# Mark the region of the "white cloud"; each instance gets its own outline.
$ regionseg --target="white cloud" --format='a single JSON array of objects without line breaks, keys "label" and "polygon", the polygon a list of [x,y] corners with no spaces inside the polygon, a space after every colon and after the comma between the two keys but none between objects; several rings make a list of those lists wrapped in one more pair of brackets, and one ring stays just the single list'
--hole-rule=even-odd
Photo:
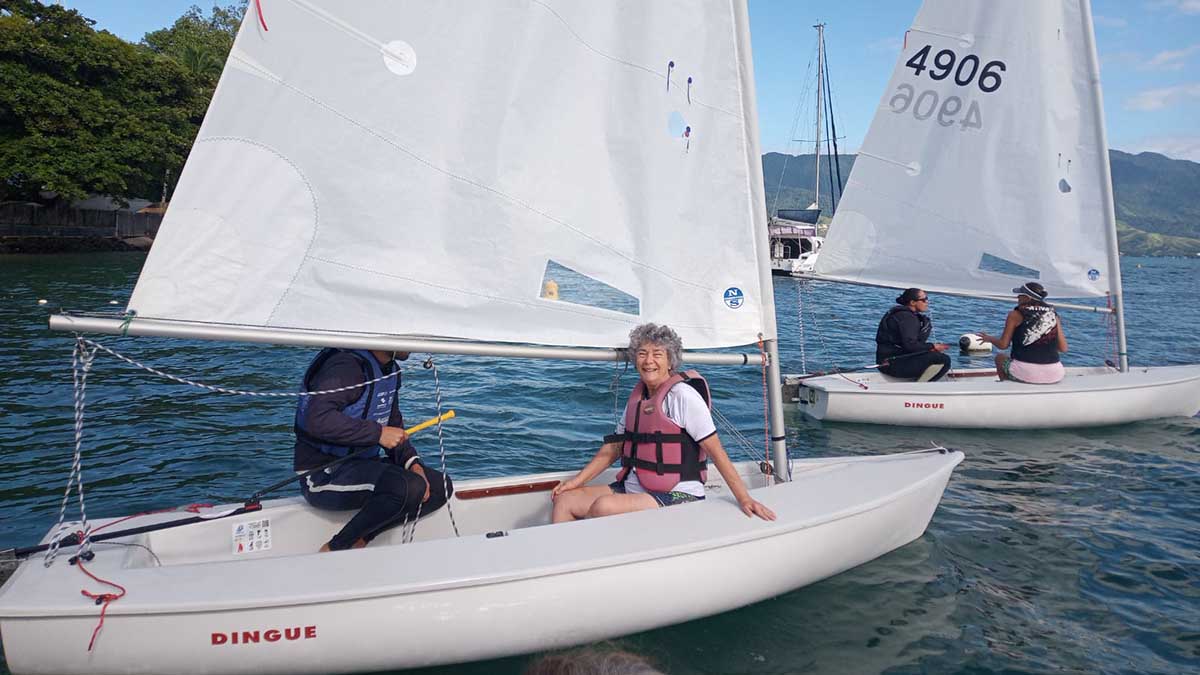
[{"label": "white cloud", "polygon": [[899,37],[887,37],[868,44],[867,49],[874,52],[881,52],[891,54],[899,54],[903,48],[903,39]]},{"label": "white cloud", "polygon": [[1200,14],[1200,0],[1157,0],[1148,4],[1151,9],[1171,9],[1186,14]]},{"label": "white cloud", "polygon": [[1163,51],[1158,53],[1145,63],[1144,69],[1173,70],[1180,70],[1184,68],[1187,57],[1200,49],[1200,44],[1194,44],[1183,49]]},{"label": "white cloud", "polygon": [[1130,110],[1151,111],[1160,110],[1185,101],[1192,98],[1200,98],[1200,83],[1190,83],[1169,87],[1142,91],[1126,100],[1123,107]]},{"label": "white cloud", "polygon": [[1167,137],[1151,137],[1135,143],[1126,151],[1135,153],[1148,151],[1162,154],[1175,159],[1183,159],[1200,162],[1200,136],[1169,136]]},{"label": "white cloud", "polygon": [[1128,26],[1127,20],[1123,18],[1098,15],[1094,15],[1093,20],[1096,25],[1112,28],[1124,28]]}]

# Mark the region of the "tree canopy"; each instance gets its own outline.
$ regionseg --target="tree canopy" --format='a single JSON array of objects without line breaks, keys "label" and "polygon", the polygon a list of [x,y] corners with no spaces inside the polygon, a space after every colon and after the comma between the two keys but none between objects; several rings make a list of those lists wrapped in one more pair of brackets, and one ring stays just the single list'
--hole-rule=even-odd
[{"label": "tree canopy", "polygon": [[118,197],[157,197],[166,175],[178,175],[201,122],[245,6],[215,7],[210,19],[194,6],[171,27],[148,34],[142,44],[131,44],[106,31],[96,31],[92,20],[57,4],[44,5],[34,0],[0,0],[0,200],[44,201],[49,198],[78,199],[94,193]]},{"label": "tree canopy", "polygon": [[185,66],[192,75],[203,81],[214,84],[219,77],[248,3],[244,0],[239,4],[225,7],[213,6],[210,18],[206,18],[200,7],[194,5],[170,27],[147,33],[141,42],[157,53],[169,56]]}]

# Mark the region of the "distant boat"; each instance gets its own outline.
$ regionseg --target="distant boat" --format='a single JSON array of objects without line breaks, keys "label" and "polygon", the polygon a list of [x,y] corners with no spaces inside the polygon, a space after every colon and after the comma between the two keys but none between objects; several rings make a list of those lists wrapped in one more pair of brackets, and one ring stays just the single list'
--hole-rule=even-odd
[{"label": "distant boat", "polygon": [[[919,287],[931,292],[1013,301],[1010,289],[1032,279],[1041,282],[1058,308],[1080,308],[1057,298],[1107,297],[1112,307],[1081,307],[1115,315],[1118,354],[1112,367],[1068,368],[1065,381],[1050,386],[998,381],[993,370],[954,371],[940,382],[901,381],[879,373],[792,378],[788,397],[807,415],[822,420],[920,426],[1019,428],[1090,426],[1196,414],[1200,409],[1200,365],[1130,368],[1127,357],[1117,236],[1090,4],[1085,0],[998,3],[993,0],[926,0],[918,13],[859,155],[813,274],[821,279],[896,288]],[[875,321],[863,317],[863,340],[870,342]]]},{"label": "distant boat", "polygon": [[[813,272],[824,238],[819,236],[817,226],[822,211],[819,205],[821,190],[821,169],[823,122],[823,110],[828,92],[828,83],[825,77],[826,66],[824,32],[825,24],[817,24],[817,72],[815,137],[814,142],[815,170],[814,200],[807,209],[778,209],[770,221],[769,234],[772,274],[777,275],[798,276]],[[838,161],[837,154],[833,154],[834,161]],[[786,160],[782,170],[786,173]]]},{"label": "distant boat", "polygon": [[[787,217],[797,211],[781,210],[776,217],[772,219],[768,229],[771,249],[771,267],[773,275],[787,275],[791,276],[811,273],[814,268],[817,255],[825,239],[817,235],[817,226],[803,221],[794,221]],[[813,210],[798,211],[802,214]]]}]

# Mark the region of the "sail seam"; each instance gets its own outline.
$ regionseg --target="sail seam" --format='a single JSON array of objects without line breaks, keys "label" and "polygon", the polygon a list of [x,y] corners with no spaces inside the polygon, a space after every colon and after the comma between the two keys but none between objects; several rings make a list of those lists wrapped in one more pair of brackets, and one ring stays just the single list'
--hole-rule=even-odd
[{"label": "sail seam", "polygon": [[310,238],[300,262],[296,267],[291,278],[274,305],[265,322],[269,324],[285,300],[303,267],[303,261],[311,250],[317,238],[317,234],[320,228],[320,210],[315,191],[304,172],[289,158],[273,148],[261,142],[241,137],[231,136],[214,136],[197,140],[195,144],[211,142],[222,142],[231,141],[249,144],[272,154],[291,166],[296,172],[308,191],[312,203],[313,215],[313,226]]},{"label": "sail seam", "polygon": [[561,219],[534,206],[528,202],[471,178],[457,174],[436,164],[402,145],[382,132],[361,122],[266,70],[232,52],[229,58],[261,74],[278,85],[289,90],[377,139],[430,169],[458,181],[489,193],[571,231],[593,244],[606,250],[636,266],[661,275],[678,283],[709,292],[716,291],[713,287],[678,277],[660,268],[641,261]]}]

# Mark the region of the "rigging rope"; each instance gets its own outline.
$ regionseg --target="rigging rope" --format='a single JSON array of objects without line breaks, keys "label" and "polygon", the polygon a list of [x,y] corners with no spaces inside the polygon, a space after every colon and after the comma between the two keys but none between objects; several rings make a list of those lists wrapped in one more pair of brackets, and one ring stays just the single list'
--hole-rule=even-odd
[{"label": "rigging rope", "polygon": [[[835,213],[842,194],[844,183],[840,170],[840,160],[837,142],[836,122],[834,118],[828,56],[826,51],[824,59],[824,84],[826,94],[825,98],[828,112],[827,116],[829,131],[827,144],[832,141],[832,152],[827,152],[827,158],[832,157],[830,174],[831,188],[830,194],[831,204],[831,215]],[[832,183],[834,170],[837,174],[837,190],[835,193]]]},{"label": "rigging rope", "polygon": [[806,74],[803,80],[805,84],[799,95],[784,157],[784,161],[768,218],[773,217],[777,211],[784,181],[789,162],[792,157],[791,151],[794,143],[799,142],[796,137],[802,113],[806,111],[805,104],[808,98],[812,80],[811,75],[813,68],[815,53],[810,59],[806,68]]},{"label": "rigging rope", "polygon": [[1106,315],[1105,319],[1107,334],[1109,351],[1111,355],[1111,360],[1106,360],[1107,364],[1118,369],[1120,368],[1120,361],[1116,321],[1116,315],[1113,309],[1112,294],[1107,292],[1105,296],[1106,302],[1106,307],[1110,310]]},{"label": "rigging rope", "polygon": [[255,391],[231,389],[208,384],[173,375],[146,365],[93,341],[81,337],[77,340],[138,368],[167,379],[183,384],[222,394],[258,397],[299,397],[324,395],[357,389],[398,376],[402,372],[399,367],[393,372],[372,380],[357,384],[333,389],[314,391]]},{"label": "rigging rope", "polygon": [[761,361],[763,404],[762,408],[763,412],[764,454],[764,462],[763,467],[770,466],[770,435],[769,412],[768,387],[767,375],[768,357],[765,347],[762,334],[758,334],[758,346],[760,351]]},{"label": "rigging rope", "polygon": [[799,342],[801,373],[808,373],[806,358],[806,341],[803,294],[805,282],[802,280],[797,283],[797,315],[799,331]]},{"label": "rigging rope", "polygon": [[750,460],[757,461],[756,453],[758,448],[743,434],[736,427],[729,419],[714,406],[712,409],[712,413],[714,420],[718,425],[723,427],[745,453]]},{"label": "rigging rope", "polygon": [[[460,536],[451,506],[446,465],[446,454],[443,435],[443,426],[440,418],[442,414],[442,401],[439,376],[436,364],[431,354],[425,362],[424,367],[431,369],[434,378],[436,411],[439,417],[436,428],[439,448],[440,464],[443,477],[443,493],[446,497],[446,507],[456,536]],[[415,521],[413,528],[415,535]]]},{"label": "rigging rope", "polygon": [[[820,358],[827,362],[832,360],[832,353],[829,349],[824,336],[824,331],[818,319],[819,312],[814,310],[813,293],[812,282],[805,280],[801,280],[799,286],[799,293],[803,295],[807,294],[808,298],[807,303],[802,299],[800,301],[804,309],[807,310],[807,315],[813,324],[813,332],[817,335]],[[808,370],[805,366],[801,371],[807,374]],[[804,320],[803,313],[800,320]]]},{"label": "rigging rope", "polygon": [[62,539],[75,529],[65,523],[66,514],[73,489],[77,489],[82,530],[75,557],[81,558],[90,554],[91,548],[91,529],[86,516],[81,460],[86,387],[86,381],[96,353],[95,349],[88,350],[84,340],[80,338],[76,342],[72,356],[72,370],[74,393],[74,450],[72,464],[60,509],[58,521],[43,563],[45,567],[51,566],[58,554]]}]

